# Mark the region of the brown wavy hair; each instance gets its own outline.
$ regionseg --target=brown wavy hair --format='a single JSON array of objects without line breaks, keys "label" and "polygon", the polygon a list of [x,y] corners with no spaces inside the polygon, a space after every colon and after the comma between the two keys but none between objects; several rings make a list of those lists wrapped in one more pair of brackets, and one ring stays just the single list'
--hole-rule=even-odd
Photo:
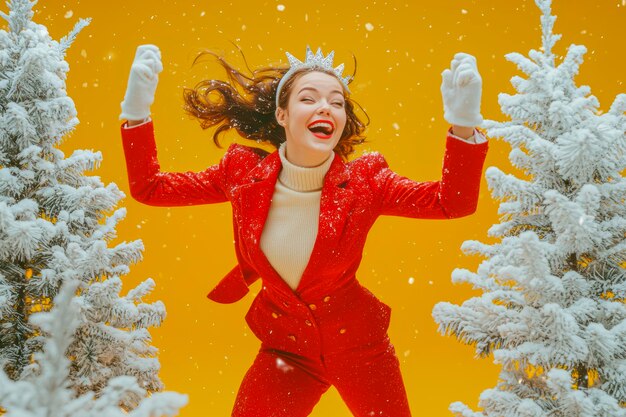
[{"label": "brown wavy hair", "polygon": [[[277,149],[286,139],[284,127],[278,124],[275,115],[276,106],[275,99],[279,81],[289,68],[270,66],[252,70],[248,66],[242,51],[239,49],[252,76],[247,76],[227,62],[223,57],[210,50],[201,51],[193,62],[192,66],[199,62],[200,58],[207,55],[215,57],[226,71],[228,77],[227,81],[211,79],[201,81],[193,88],[184,88],[183,95],[185,112],[198,120],[203,129],[218,126],[213,135],[214,144],[220,149],[219,136],[232,128],[241,136],[259,143],[267,143]],[[364,132],[370,119],[360,105],[351,99],[344,87],[345,107],[347,118],[344,130],[334,150],[345,160],[354,152],[355,146],[365,142]],[[297,72],[284,83],[279,100],[279,107],[286,108],[293,83],[306,72],[319,71],[335,76],[333,72],[317,68],[306,68]],[[367,124],[363,123],[354,112],[355,105],[361,109],[367,118]],[[355,60],[355,70],[349,82],[353,80],[356,73],[356,58]]]}]

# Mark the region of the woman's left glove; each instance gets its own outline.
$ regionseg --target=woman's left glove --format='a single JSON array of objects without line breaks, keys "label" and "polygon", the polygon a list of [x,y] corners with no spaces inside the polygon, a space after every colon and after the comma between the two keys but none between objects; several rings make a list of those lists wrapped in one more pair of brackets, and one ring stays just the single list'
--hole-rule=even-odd
[{"label": "woman's left glove", "polygon": [[484,121],[480,112],[482,85],[482,79],[477,69],[476,60],[474,56],[464,53],[456,53],[451,63],[451,69],[447,69],[442,72],[442,80],[441,89],[444,107],[444,118],[448,123],[459,126],[472,127],[480,125]]}]

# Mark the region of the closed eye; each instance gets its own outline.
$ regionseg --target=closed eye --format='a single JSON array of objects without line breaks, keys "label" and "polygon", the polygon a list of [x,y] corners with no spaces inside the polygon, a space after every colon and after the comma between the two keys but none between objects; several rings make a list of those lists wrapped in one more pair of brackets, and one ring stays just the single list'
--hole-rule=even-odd
[{"label": "closed eye", "polygon": [[[344,102],[334,102],[331,104],[338,106],[338,107],[342,107],[344,106]],[[315,100],[308,98],[304,98],[300,100],[303,102],[312,102]]]}]

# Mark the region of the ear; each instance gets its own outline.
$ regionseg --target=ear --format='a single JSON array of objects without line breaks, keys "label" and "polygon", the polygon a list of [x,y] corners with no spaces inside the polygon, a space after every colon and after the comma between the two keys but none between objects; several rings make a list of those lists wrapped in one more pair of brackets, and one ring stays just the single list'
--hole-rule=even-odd
[{"label": "ear", "polygon": [[281,107],[277,107],[275,112],[275,116],[277,121],[280,125],[284,126],[286,125],[287,117],[287,112],[283,109]]}]

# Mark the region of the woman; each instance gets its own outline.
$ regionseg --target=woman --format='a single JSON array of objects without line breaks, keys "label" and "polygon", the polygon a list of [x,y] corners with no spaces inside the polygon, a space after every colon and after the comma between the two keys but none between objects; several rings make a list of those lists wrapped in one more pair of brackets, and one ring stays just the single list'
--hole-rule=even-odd
[{"label": "woman", "polygon": [[191,205],[230,201],[232,205],[237,266],[210,292],[209,299],[224,303],[236,302],[248,292],[248,286],[261,277],[263,283],[246,316],[247,323],[263,344],[240,386],[232,416],[308,416],[323,393],[333,384],[355,416],[411,416],[397,357],[387,334],[391,309],[358,283],[355,276],[369,229],[380,214],[438,219],[463,217],[475,212],[482,169],[489,143],[474,127],[482,122],[480,111],[481,79],[472,55],[456,54],[450,69],[443,71],[442,92],[446,119],[452,126],[447,135],[442,180],[434,182],[415,182],[391,171],[382,155],[373,152],[346,163],[355,145],[363,142],[364,124],[355,116],[348,86],[349,77],[342,77],[343,65],[332,68],[333,52],[324,58],[319,48],[315,56],[308,47],[304,62],[288,54],[290,68],[265,68],[247,78],[220,58],[231,83],[209,80],[185,92],[186,110],[202,121],[204,127],[221,125],[213,137],[217,145],[217,134],[233,127],[245,138],[271,143],[277,150],[272,153],[232,143],[219,163],[199,173],[160,172],[149,110],[162,66],[159,49],[145,44],[137,49],[120,118],[129,120],[121,128],[132,197],[143,203],[158,206]]}]

